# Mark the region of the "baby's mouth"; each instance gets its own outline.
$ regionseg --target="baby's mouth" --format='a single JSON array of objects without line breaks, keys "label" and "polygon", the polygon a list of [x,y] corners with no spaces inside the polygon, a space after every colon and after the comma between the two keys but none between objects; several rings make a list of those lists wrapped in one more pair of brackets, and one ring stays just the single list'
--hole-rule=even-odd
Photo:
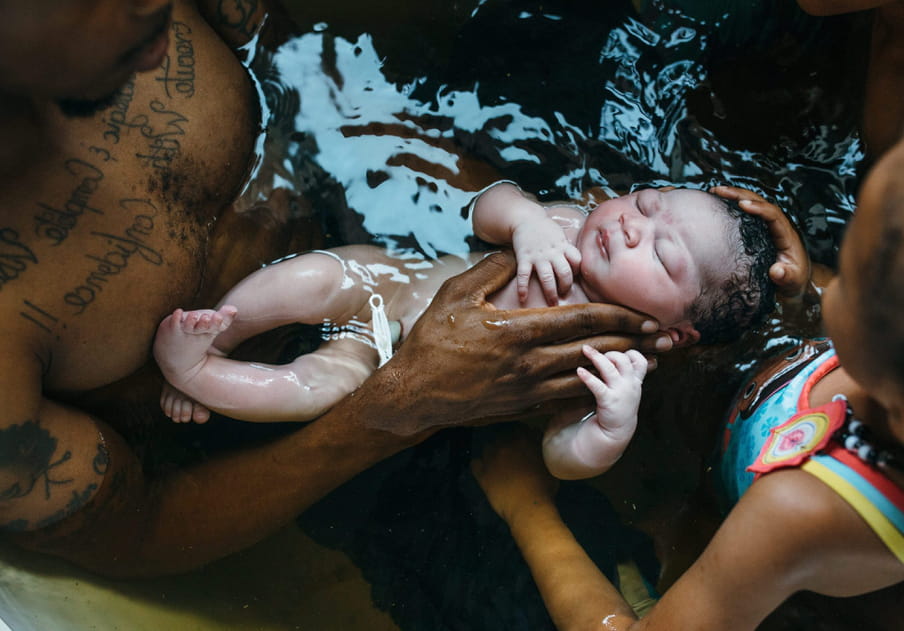
[{"label": "baby's mouth", "polygon": [[609,258],[608,244],[609,240],[607,231],[604,229],[599,231],[597,239],[598,245],[600,249],[602,255],[604,259],[608,260]]}]

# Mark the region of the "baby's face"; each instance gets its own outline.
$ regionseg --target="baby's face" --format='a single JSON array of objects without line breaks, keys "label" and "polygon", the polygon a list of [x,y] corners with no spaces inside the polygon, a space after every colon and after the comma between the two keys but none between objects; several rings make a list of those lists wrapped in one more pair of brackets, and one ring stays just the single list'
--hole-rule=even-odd
[{"label": "baby's face", "polygon": [[629,195],[606,201],[589,215],[577,238],[577,246],[582,254],[581,269],[582,287],[593,301],[619,303],[652,316],[665,328],[685,323],[688,307],[712,279],[724,278],[726,269],[734,264],[734,239],[729,238],[729,221],[711,196],[701,191],[682,189],[669,190],[645,189]]}]

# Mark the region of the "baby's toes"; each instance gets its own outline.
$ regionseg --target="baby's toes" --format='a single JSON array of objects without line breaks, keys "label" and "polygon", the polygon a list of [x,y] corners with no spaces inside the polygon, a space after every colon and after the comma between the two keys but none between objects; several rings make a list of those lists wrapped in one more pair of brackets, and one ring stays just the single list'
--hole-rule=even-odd
[{"label": "baby's toes", "polygon": [[202,405],[195,402],[193,403],[191,420],[198,424],[206,423],[210,417],[210,413],[209,409]]}]

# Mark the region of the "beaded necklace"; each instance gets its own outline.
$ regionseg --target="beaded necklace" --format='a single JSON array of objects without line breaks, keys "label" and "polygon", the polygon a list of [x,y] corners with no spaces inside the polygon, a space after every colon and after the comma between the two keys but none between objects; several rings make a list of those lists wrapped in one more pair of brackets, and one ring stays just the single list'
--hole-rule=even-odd
[{"label": "beaded necklace", "polygon": [[901,456],[901,448],[894,450],[886,449],[879,449],[874,445],[875,439],[873,431],[854,416],[852,408],[844,395],[836,394],[832,400],[843,400],[846,405],[846,413],[845,424],[835,432],[834,438],[849,451],[853,453],[863,461],[872,466],[878,466],[891,467],[904,472],[904,460]]}]

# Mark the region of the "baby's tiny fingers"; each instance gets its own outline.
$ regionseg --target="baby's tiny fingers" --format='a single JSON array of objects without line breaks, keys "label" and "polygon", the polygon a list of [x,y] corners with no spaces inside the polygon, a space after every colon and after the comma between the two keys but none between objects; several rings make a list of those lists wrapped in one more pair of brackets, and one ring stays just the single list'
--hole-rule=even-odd
[{"label": "baby's tiny fingers", "polygon": [[594,397],[598,400],[606,394],[607,387],[601,380],[588,370],[582,367],[577,367],[577,375]]},{"label": "baby's tiny fingers", "polygon": [[556,281],[556,275],[549,261],[536,264],[537,275],[542,287],[545,298],[550,305],[554,305],[558,304],[558,295]]},{"label": "baby's tiny fingers", "polygon": [[592,363],[597,370],[601,377],[606,383],[618,377],[619,373],[619,370],[608,355],[618,352],[610,351],[605,354],[597,353],[590,358]]},{"label": "baby's tiny fingers", "polygon": [[522,303],[526,299],[531,275],[533,271],[533,266],[530,264],[519,264],[517,269],[516,284],[519,299]]},{"label": "baby's tiny fingers", "polygon": [[564,291],[572,286],[573,282],[573,274],[571,266],[566,258],[560,258],[554,262],[555,273],[558,279],[558,285],[560,293],[564,293]]},{"label": "baby's tiny fingers", "polygon": [[580,251],[577,247],[572,244],[568,244],[564,252],[566,258],[570,264],[572,266],[576,268],[580,265],[582,258]]},{"label": "baby's tiny fingers", "polygon": [[649,363],[646,357],[641,353],[635,349],[630,349],[625,353],[630,361],[634,373],[641,379],[646,375],[649,367]]}]

